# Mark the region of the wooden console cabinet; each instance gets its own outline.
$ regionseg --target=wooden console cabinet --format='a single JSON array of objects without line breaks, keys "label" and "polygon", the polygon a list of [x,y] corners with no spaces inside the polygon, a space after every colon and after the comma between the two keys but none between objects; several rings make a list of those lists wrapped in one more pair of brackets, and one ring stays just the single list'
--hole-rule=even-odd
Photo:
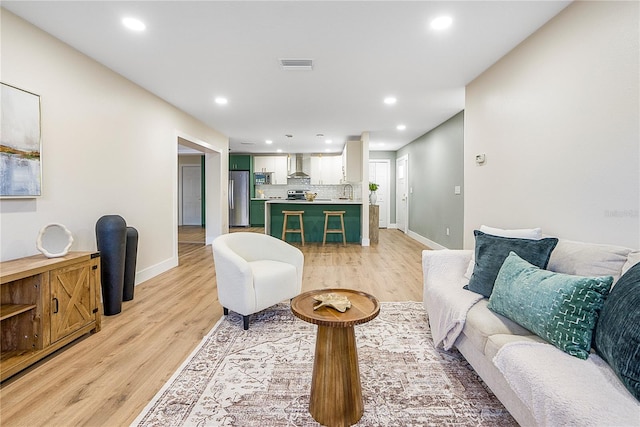
[{"label": "wooden console cabinet", "polygon": [[43,254],[0,263],[0,282],[1,286],[0,301],[0,382],[13,375],[83,335],[90,332],[98,332],[101,327],[100,298],[100,263],[99,252],[71,252],[63,257],[48,259]]}]

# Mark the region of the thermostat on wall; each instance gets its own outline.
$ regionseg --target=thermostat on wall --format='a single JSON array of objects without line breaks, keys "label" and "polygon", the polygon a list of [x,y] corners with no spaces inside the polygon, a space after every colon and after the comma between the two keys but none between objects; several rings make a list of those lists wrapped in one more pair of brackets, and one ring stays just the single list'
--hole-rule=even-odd
[{"label": "thermostat on wall", "polygon": [[475,160],[477,165],[483,165],[485,162],[486,158],[484,153],[480,154],[478,154],[475,156]]}]

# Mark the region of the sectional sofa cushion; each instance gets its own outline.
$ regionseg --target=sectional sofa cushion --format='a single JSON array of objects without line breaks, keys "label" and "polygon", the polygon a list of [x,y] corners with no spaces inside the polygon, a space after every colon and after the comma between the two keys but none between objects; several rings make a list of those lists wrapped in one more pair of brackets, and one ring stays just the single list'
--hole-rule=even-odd
[{"label": "sectional sofa cushion", "polygon": [[516,336],[524,336],[533,334],[531,332],[517,323],[499,314],[492,311],[487,308],[488,300],[484,298],[479,301],[468,311],[464,325],[463,331],[478,350],[484,352],[488,338],[497,334],[508,334]]},{"label": "sectional sofa cushion", "polygon": [[612,276],[598,277],[582,277],[547,271],[529,263],[518,256],[515,252],[510,252],[498,274],[493,291],[488,304],[489,309],[505,316],[526,328],[570,355],[587,360],[592,344],[592,338],[598,314],[611,287],[613,280]]},{"label": "sectional sofa cushion", "polygon": [[622,275],[622,271],[629,256],[633,251],[629,248],[611,245],[597,244],[572,241],[570,240],[560,239],[550,258],[547,269],[556,272],[574,275],[587,276],[605,276],[610,275],[614,277],[614,282]]},{"label": "sectional sofa cushion", "polygon": [[475,229],[475,265],[469,283],[465,288],[474,292],[481,294],[486,297],[490,296],[498,273],[504,261],[512,250],[523,259],[540,268],[546,268],[551,254],[559,239],[554,238],[546,238],[538,240],[503,237],[487,234]]},{"label": "sectional sofa cushion", "polygon": [[595,336],[595,347],[598,354],[607,361],[627,388],[636,399],[640,400],[640,263],[637,263],[626,272],[618,281],[605,302],[596,327]]}]

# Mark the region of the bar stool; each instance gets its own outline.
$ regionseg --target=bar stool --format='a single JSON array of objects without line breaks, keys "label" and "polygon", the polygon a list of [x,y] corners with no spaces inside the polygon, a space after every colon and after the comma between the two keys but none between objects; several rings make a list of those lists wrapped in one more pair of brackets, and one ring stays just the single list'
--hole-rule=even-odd
[{"label": "bar stool", "polygon": [[[323,238],[323,246],[326,242],[327,233],[341,233],[342,235],[343,245],[346,246],[346,237],[344,223],[344,217],[345,211],[323,211],[325,215],[324,231]],[[330,216],[335,216],[340,218],[341,228],[328,228],[328,221]]]},{"label": "bar stool", "polygon": [[[282,240],[286,242],[286,233],[299,233],[301,237],[303,247],[305,243],[304,235],[303,216],[304,211],[281,211],[284,215],[283,224]],[[299,220],[299,228],[295,229],[287,229],[287,221],[289,216],[297,216]]]}]

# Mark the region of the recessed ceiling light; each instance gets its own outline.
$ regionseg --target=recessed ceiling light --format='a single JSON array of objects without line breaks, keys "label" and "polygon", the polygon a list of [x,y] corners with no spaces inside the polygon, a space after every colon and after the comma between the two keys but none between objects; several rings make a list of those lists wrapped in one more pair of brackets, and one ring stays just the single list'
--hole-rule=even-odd
[{"label": "recessed ceiling light", "polygon": [[384,103],[390,105],[392,105],[396,103],[397,101],[398,100],[394,97],[387,97],[384,99]]},{"label": "recessed ceiling light", "polygon": [[137,32],[143,31],[146,29],[146,25],[141,21],[135,18],[130,17],[126,17],[122,19],[122,24],[127,28],[133,31],[139,31]]},{"label": "recessed ceiling light", "polygon": [[449,16],[440,16],[440,17],[433,19],[430,24],[431,28],[435,30],[443,30],[450,27],[452,23],[452,18]]},{"label": "recessed ceiling light", "polygon": [[326,140],[325,141],[326,144],[331,144],[332,142],[332,140],[330,139],[328,139]]},{"label": "recessed ceiling light", "polygon": [[214,102],[220,105],[226,105],[228,102],[227,98],[223,97],[216,97]]},{"label": "recessed ceiling light", "polygon": [[402,124],[400,124],[397,126],[397,130],[401,130],[401,131],[406,129],[406,125]]},{"label": "recessed ceiling light", "polygon": [[283,152],[282,151],[282,149],[277,149],[276,151],[279,153]]},{"label": "recessed ceiling light", "polygon": [[325,152],[330,152],[331,151],[328,147],[327,149],[326,147]]},{"label": "recessed ceiling light", "polygon": [[271,140],[266,140],[265,143],[267,144],[271,144],[274,142]]}]

